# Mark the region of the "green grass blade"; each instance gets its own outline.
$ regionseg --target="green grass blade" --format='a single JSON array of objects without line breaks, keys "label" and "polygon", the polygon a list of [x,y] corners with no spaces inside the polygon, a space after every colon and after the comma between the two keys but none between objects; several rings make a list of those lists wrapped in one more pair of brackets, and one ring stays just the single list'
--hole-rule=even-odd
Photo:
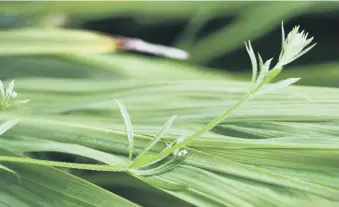
[{"label": "green grass blade", "polygon": [[0,49],[0,55],[21,55],[44,54],[86,53],[96,53],[111,52],[116,49],[116,44],[115,39],[109,36],[83,30],[62,29],[50,28],[48,29],[17,29],[0,31],[0,43],[2,46]]},{"label": "green grass blade", "polygon": [[[1,187],[2,190],[0,196],[2,203],[8,206],[27,206],[31,207],[40,206],[82,206],[86,207],[99,206],[111,206],[112,204],[124,207],[138,206],[138,205],[119,196],[103,189],[78,177],[57,169],[50,167],[18,163],[4,163],[5,166],[15,171],[20,177],[22,182],[18,183],[8,176],[1,176],[0,181],[8,183],[10,184]],[[1,157],[12,157],[14,154],[1,150]]]},{"label": "green grass blade", "polygon": [[123,166],[113,165],[109,165],[89,164],[83,164],[75,163],[61,162],[53,161],[41,160],[29,158],[12,157],[8,156],[0,156],[0,161],[3,162],[17,163],[30,164],[46,166],[61,167],[65,168],[78,169],[88,170],[101,171],[112,171],[117,172],[126,171],[126,168]]},{"label": "green grass blade", "polygon": [[273,2],[265,4],[259,4],[243,9],[237,19],[229,25],[211,34],[200,41],[192,48],[188,51],[191,55],[191,61],[201,63],[205,63],[221,56],[227,54],[243,45],[243,41],[250,40],[254,41],[255,39],[260,37],[267,32],[271,30],[276,26],[280,24],[282,20],[286,20],[293,17],[293,16],[307,11],[312,8],[315,3],[313,2],[295,2],[291,3],[283,2]]},{"label": "green grass blade", "polygon": [[161,188],[172,191],[178,191],[182,190],[186,188],[186,186],[182,185],[177,183],[171,182],[160,180],[156,178],[148,177],[134,176],[141,180],[151,185],[155,186],[159,188]]}]

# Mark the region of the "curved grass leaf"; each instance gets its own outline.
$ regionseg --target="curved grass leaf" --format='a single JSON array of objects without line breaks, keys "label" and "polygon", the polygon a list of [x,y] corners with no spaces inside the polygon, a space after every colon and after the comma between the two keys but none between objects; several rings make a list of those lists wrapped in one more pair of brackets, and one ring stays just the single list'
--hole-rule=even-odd
[{"label": "curved grass leaf", "polygon": [[10,173],[16,176],[17,176],[17,177],[20,182],[20,177],[16,172],[5,166],[0,164],[0,170],[2,170]]},{"label": "curved grass leaf", "polygon": [[[188,147],[204,152],[200,155],[194,152],[180,165],[159,175],[148,177],[168,181],[176,181],[189,187],[180,191],[167,191],[165,192],[198,206],[220,206],[226,203],[248,205],[259,200],[261,205],[274,206],[274,203],[283,203],[288,206],[293,206],[307,197],[321,203],[336,203],[337,187],[329,184],[335,182],[335,177],[326,175],[335,173],[338,159],[338,141],[339,129],[336,123],[338,119],[338,89],[292,86],[278,94],[269,93],[252,100],[219,126],[234,126],[240,131],[248,131],[247,137],[243,137],[238,133],[230,133],[229,130],[211,131],[190,143]],[[148,82],[150,87],[141,87],[145,85],[142,80],[128,87],[126,82],[114,81],[116,83],[102,82],[90,91],[86,91],[86,81],[72,81],[73,88],[57,88],[58,84],[43,86],[49,81],[41,81],[26,80],[27,87],[21,86],[18,79],[18,90],[36,100],[31,106],[34,116],[20,117],[21,123],[5,134],[4,139],[22,139],[26,137],[34,137],[38,139],[48,139],[60,142],[76,143],[99,150],[122,154],[128,157],[128,147],[124,130],[119,111],[111,106],[115,97],[120,97],[133,113],[135,136],[135,150],[142,152],[152,139],[152,136],[143,136],[139,134],[150,135],[158,132],[159,125],[175,112],[179,112],[175,127],[167,128],[166,141],[174,141],[177,137],[190,135],[211,119],[226,107],[231,105],[247,91],[250,85],[245,83],[222,81],[168,81]],[[40,113],[41,108],[67,108],[70,102],[76,103],[66,114],[58,113]],[[68,99],[63,104],[49,99],[44,94],[47,89],[55,100]],[[152,153],[159,152],[164,146],[159,143],[152,148]],[[106,113],[79,114],[75,112],[80,109],[87,113],[103,110]],[[13,118],[13,114],[7,112],[0,118],[5,119]],[[308,96],[312,100],[295,96],[295,92]],[[301,172],[311,171],[318,174],[307,173],[303,177]],[[301,173],[293,173],[287,169],[293,169]],[[72,148],[65,148],[64,152],[72,151]],[[320,180],[310,178],[318,175]],[[260,134],[265,134],[265,139],[260,138]],[[219,182],[210,181],[212,177]],[[225,95],[226,90],[227,98],[219,98]],[[251,138],[259,135],[258,139]],[[162,106],[164,100],[167,104]],[[148,116],[144,116],[146,111]]]},{"label": "curved grass leaf", "polygon": [[174,158],[165,163],[158,166],[150,169],[138,170],[132,170],[133,173],[139,176],[151,176],[164,173],[176,167],[183,162],[183,160],[177,159]]},{"label": "curved grass leaf", "polygon": [[0,125],[0,135],[4,134],[7,131],[17,124],[20,120],[21,119],[12,119],[14,120],[6,121]]},{"label": "curved grass leaf", "polygon": [[137,2],[133,3],[129,2],[105,2],[107,3],[99,2],[71,2],[63,3],[47,2],[42,6],[36,3],[28,4],[25,2],[16,2],[9,4],[1,4],[1,8],[5,11],[16,14],[26,14],[30,12],[55,14],[56,13],[64,13],[71,16],[76,20],[85,20],[89,18],[98,17],[116,16],[117,15],[127,14],[133,16],[141,14],[146,14],[153,18],[147,21],[164,21],[189,18],[193,14],[202,7],[211,7],[217,10],[220,15],[227,11],[231,7],[237,6],[239,2],[231,2],[225,5],[219,2],[201,2],[197,3],[193,2],[162,2],[162,5],[157,2]]},{"label": "curved grass leaf", "polygon": [[89,164],[81,164],[77,163],[61,162],[53,161],[41,160],[29,158],[24,158],[8,156],[0,156],[0,162],[20,163],[25,164],[30,164],[46,166],[59,167],[75,169],[91,170],[100,171],[112,171],[117,172],[126,171],[126,168],[123,166],[113,165],[109,165]]},{"label": "curved grass leaf", "polygon": [[139,176],[134,176],[141,180],[147,183],[157,187],[172,191],[178,191],[183,190],[187,187],[184,185],[183,185],[172,182],[161,180],[154,178],[145,177]]}]

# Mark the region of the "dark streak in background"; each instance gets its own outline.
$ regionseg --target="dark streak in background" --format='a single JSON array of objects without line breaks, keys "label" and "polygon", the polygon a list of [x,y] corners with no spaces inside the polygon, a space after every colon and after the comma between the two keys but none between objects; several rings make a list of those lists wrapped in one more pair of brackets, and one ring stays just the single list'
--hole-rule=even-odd
[{"label": "dark streak in background", "polygon": [[[307,31],[310,35],[315,37],[314,41],[319,44],[305,56],[293,64],[294,66],[301,65],[309,65],[327,62],[339,61],[339,14],[333,12],[326,15],[313,15],[307,14],[296,17],[285,23],[285,30],[288,31],[295,25],[301,25],[301,29]],[[153,43],[167,45],[173,45],[175,41],[187,25],[187,21],[180,21],[168,23],[156,23],[137,21],[136,19],[127,17],[120,17],[118,18],[112,18],[89,21],[84,24],[83,28],[91,30],[98,31],[114,35],[119,35],[129,37],[136,37]],[[243,61],[247,56],[245,46],[227,55],[216,59],[208,63],[206,66],[222,69],[226,68],[232,70],[240,71],[249,70],[249,66],[250,62]],[[252,42],[255,51],[260,52],[265,59],[271,58],[273,53],[275,58],[279,55],[281,33],[279,26],[273,31]],[[218,17],[209,20],[198,35],[198,39],[214,31],[227,25],[231,21],[231,17]]]}]

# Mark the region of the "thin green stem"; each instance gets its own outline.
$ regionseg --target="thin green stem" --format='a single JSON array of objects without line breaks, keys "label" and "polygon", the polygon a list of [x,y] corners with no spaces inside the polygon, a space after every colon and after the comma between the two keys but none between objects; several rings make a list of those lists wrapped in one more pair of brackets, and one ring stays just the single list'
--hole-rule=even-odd
[{"label": "thin green stem", "polygon": [[97,171],[107,171],[122,172],[127,171],[127,170],[126,166],[118,165],[111,165],[91,164],[85,164],[75,163],[61,162],[53,161],[41,160],[29,158],[18,157],[4,156],[0,156],[0,161],[3,162],[17,163],[32,164],[47,166],[58,167],[62,167],[76,169],[88,170]]},{"label": "thin green stem", "polygon": [[164,154],[166,153],[168,155],[175,150],[179,149],[192,142],[194,139],[199,137],[210,130],[216,126],[224,120],[231,115],[231,113],[235,111],[235,110],[249,99],[259,88],[260,87],[257,87],[253,90],[252,90],[248,93],[241,99],[235,104],[230,108],[228,109],[219,116],[217,117],[202,128],[196,132],[192,135],[188,137],[182,142],[173,146],[173,147],[163,150],[160,154]]},{"label": "thin green stem", "polygon": [[251,98],[262,86],[263,85],[258,85],[248,92],[246,95],[230,108],[228,109],[219,116],[210,122],[192,135],[188,137],[181,142],[169,148],[167,148],[155,155],[149,156],[148,158],[144,158],[137,166],[131,166],[136,168],[148,163],[153,162],[169,155],[174,152],[174,151],[184,147],[189,144],[195,139],[201,136],[216,126],[220,123],[225,119],[230,116],[232,112],[233,112],[240,106]]}]

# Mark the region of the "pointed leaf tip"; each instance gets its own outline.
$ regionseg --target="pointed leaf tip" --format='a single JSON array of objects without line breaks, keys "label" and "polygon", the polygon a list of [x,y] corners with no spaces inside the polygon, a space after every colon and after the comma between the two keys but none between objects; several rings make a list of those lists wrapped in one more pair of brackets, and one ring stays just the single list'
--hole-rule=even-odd
[{"label": "pointed leaf tip", "polygon": [[130,117],[126,109],[123,105],[122,103],[121,103],[117,100],[115,100],[119,108],[119,109],[124,121],[126,131],[128,138],[129,157],[129,162],[131,161],[133,153],[134,143],[134,134],[132,125]]},{"label": "pointed leaf tip", "polygon": [[288,78],[290,79],[286,79],[273,84],[263,88],[257,92],[258,95],[261,94],[269,93],[286,87],[293,84],[301,79],[302,78]]}]

